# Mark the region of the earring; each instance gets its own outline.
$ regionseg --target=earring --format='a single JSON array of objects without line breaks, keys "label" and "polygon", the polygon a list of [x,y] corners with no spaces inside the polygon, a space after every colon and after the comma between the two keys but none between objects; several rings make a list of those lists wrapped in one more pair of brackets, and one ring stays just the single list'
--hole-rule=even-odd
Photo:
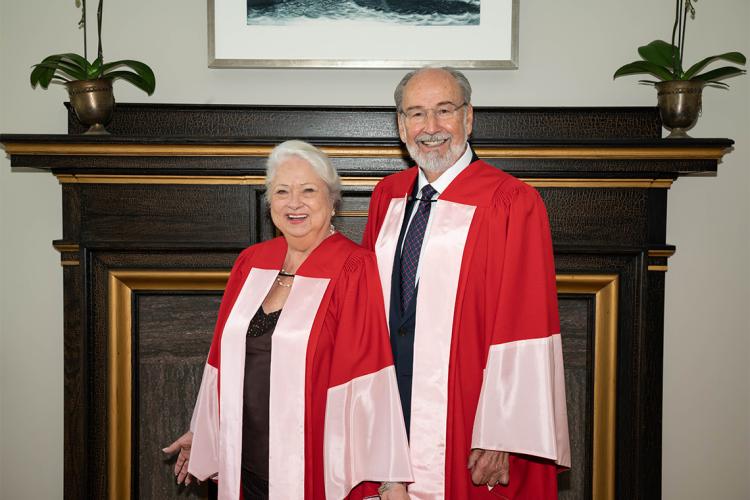
[{"label": "earring", "polygon": [[332,210],[331,215],[331,217],[334,217],[336,213],[335,210]]},{"label": "earring", "polygon": [[329,232],[330,234],[334,234],[336,231],[335,226],[331,223],[329,227]]}]

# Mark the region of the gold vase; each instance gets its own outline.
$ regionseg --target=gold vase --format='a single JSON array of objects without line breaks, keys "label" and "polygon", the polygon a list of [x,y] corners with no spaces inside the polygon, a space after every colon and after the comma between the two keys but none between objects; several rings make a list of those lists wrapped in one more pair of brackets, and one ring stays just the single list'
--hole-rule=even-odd
[{"label": "gold vase", "polygon": [[105,127],[112,118],[115,103],[112,88],[112,81],[108,79],[98,79],[94,80],[85,80],[66,82],[71,104],[79,121],[84,125],[89,127],[84,134],[109,134]]},{"label": "gold vase", "polygon": [[663,125],[672,132],[666,138],[690,138],[686,131],[694,126],[701,112],[702,104],[702,91],[705,85],[703,81],[689,80],[662,81],[655,85],[658,93],[658,106]]}]

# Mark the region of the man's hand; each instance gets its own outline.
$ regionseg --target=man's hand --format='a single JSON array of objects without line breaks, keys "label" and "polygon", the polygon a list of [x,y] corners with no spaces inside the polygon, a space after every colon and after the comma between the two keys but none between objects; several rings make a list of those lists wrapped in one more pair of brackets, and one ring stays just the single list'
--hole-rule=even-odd
[{"label": "man's hand", "polygon": [[190,455],[193,436],[192,432],[188,431],[167,447],[161,450],[166,454],[171,456],[179,452],[174,469],[174,473],[177,479],[178,484],[184,483],[187,486],[192,482],[193,476],[188,473],[188,467]]},{"label": "man's hand", "polygon": [[507,485],[509,480],[509,453],[500,451],[477,449],[473,449],[470,454],[467,466],[471,473],[472,480],[475,485],[487,484],[488,486],[493,487],[497,484]]},{"label": "man's hand", "polygon": [[401,483],[393,483],[390,487],[380,495],[380,500],[410,500],[410,497],[408,493],[405,485]]}]

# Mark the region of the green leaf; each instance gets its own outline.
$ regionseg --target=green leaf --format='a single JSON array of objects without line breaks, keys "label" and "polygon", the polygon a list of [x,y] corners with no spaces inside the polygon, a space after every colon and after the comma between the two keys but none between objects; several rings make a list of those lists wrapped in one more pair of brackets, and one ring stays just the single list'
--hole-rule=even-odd
[{"label": "green leaf", "polygon": [[[153,94],[155,87],[155,75],[149,66],[141,62],[133,60],[121,60],[102,65],[103,78],[122,78],[128,81],[144,91],[149,95]],[[134,74],[127,71],[110,71],[121,66],[130,68],[136,73]],[[128,77],[121,75],[124,74],[138,76],[138,83]],[[119,74],[115,77],[112,77],[113,74]]]},{"label": "green leaf", "polygon": [[51,79],[55,75],[62,76],[66,75],[70,78],[66,78],[66,80],[80,80],[86,74],[82,74],[78,68],[74,66],[67,65],[62,61],[58,61],[58,64],[47,63],[36,65],[38,67],[52,71],[48,74]]},{"label": "green leaf", "polygon": [[73,53],[66,53],[64,54],[59,54],[59,57],[67,59],[76,64],[83,69],[87,69],[89,65],[88,61],[80,55]]},{"label": "green leaf", "polygon": [[685,79],[690,79],[707,65],[712,62],[718,60],[724,60],[742,65],[746,64],[746,58],[741,52],[729,52],[722,54],[708,57],[691,66],[685,74]]},{"label": "green leaf", "polygon": [[713,81],[709,81],[711,82],[706,82],[706,86],[710,86],[712,87],[724,89],[728,89],[729,85],[723,82]]},{"label": "green leaf", "polygon": [[40,64],[49,66],[50,65],[55,66],[59,70],[64,72],[70,75],[74,79],[85,79],[86,75],[86,68],[81,66],[75,62],[62,56],[53,62],[45,63],[44,61]]},{"label": "green leaf", "polygon": [[113,80],[122,79],[127,81],[148,94],[152,95],[154,87],[150,83],[146,81],[139,75],[130,71],[113,71],[106,74],[105,77]]},{"label": "green leaf", "polygon": [[86,79],[86,72],[85,68],[82,68],[75,64],[63,59],[59,63],[60,69],[72,77],[73,79],[77,80]]},{"label": "green leaf", "polygon": [[56,68],[62,56],[60,55],[53,55],[45,58],[41,63],[34,65],[35,69],[32,71],[30,79],[34,88],[38,83],[41,87],[46,89],[51,81],[56,71]]},{"label": "green leaf", "polygon": [[740,75],[745,73],[745,70],[738,68],[734,67],[726,66],[695,76],[691,79],[696,80],[706,81],[704,82],[719,80],[731,77]]},{"label": "green leaf", "polygon": [[86,59],[75,53],[66,53],[62,54],[54,54],[43,59],[41,63],[35,65],[30,76],[30,83],[34,88],[37,84],[46,89],[53,79],[65,81],[86,79],[89,65]]},{"label": "green leaf", "polygon": [[102,67],[102,62],[101,58],[97,57],[92,64],[88,67],[87,72],[87,79],[91,80],[100,78],[103,72]]},{"label": "green leaf", "polygon": [[47,79],[46,75],[48,72],[47,68],[43,67],[40,63],[33,66],[33,69],[30,75],[30,82],[31,86],[35,88],[38,85],[46,89],[48,86],[52,76],[51,75],[55,73],[53,72]]},{"label": "green leaf", "polygon": [[663,81],[675,79],[673,75],[668,68],[646,61],[637,61],[625,65],[621,67],[614,73],[613,78],[635,74],[650,74],[658,78]]},{"label": "green leaf", "polygon": [[671,44],[661,40],[654,40],[648,44],[638,48],[638,53],[644,60],[663,67],[674,70],[675,60],[679,61],[679,53],[677,47]]}]

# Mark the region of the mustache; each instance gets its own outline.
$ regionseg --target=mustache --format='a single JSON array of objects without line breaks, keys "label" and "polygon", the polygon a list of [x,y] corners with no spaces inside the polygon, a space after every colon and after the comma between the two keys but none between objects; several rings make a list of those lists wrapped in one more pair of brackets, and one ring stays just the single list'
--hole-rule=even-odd
[{"label": "mustache", "polygon": [[421,142],[442,141],[451,139],[451,135],[447,133],[441,132],[433,134],[424,133],[419,135],[415,138],[415,142]]}]

